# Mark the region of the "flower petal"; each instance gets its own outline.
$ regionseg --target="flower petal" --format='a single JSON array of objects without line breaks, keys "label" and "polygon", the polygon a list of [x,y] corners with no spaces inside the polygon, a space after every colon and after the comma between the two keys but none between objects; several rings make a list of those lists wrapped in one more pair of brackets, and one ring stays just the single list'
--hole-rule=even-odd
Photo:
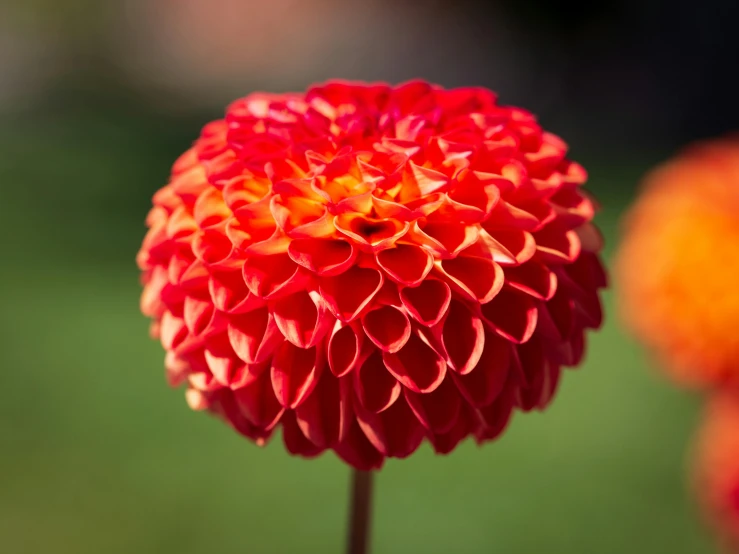
[{"label": "flower petal", "polygon": [[375,350],[353,374],[354,389],[358,400],[365,409],[373,413],[379,413],[389,408],[397,399],[401,392],[401,386],[397,379],[388,371],[382,357],[381,353]]},{"label": "flower petal", "polygon": [[485,322],[499,335],[515,343],[525,343],[531,336],[536,328],[538,312],[535,301],[529,297],[511,290],[503,289],[492,301],[482,306],[482,314]]},{"label": "flower petal", "polygon": [[342,321],[347,322],[355,320],[369,304],[382,286],[383,282],[382,274],[375,269],[355,267],[355,266],[339,276],[322,278],[320,282],[320,294],[327,302],[329,307],[336,317]]},{"label": "flower petal", "polygon": [[451,375],[461,393],[470,404],[475,407],[481,407],[489,405],[501,394],[507,380],[510,370],[512,345],[506,340],[486,330],[485,335],[485,346],[482,355],[473,370],[465,374],[454,372]]},{"label": "flower petal", "polygon": [[282,335],[273,318],[266,307],[263,307],[243,315],[233,316],[230,320],[228,327],[228,335],[231,345],[238,357],[247,363],[251,364],[265,361],[282,341]]},{"label": "flower petal", "polygon": [[526,382],[519,392],[519,406],[524,411],[529,411],[533,409],[542,409],[546,407],[555,393],[561,372],[560,366],[551,362],[547,357],[540,341],[532,340],[518,348],[518,355],[520,362],[520,366],[525,376]]},{"label": "flower petal", "polygon": [[243,362],[236,355],[230,345],[227,335],[224,334],[217,337],[211,337],[208,341],[204,351],[205,359],[210,370],[217,381],[225,386],[230,386],[238,368],[243,367]]},{"label": "flower petal", "polygon": [[302,349],[289,342],[285,341],[276,351],[272,362],[271,373],[271,378],[275,396],[282,406],[293,409],[300,405],[312,391],[316,384],[321,372],[323,365],[320,355],[321,351],[317,348]]},{"label": "flower petal", "polygon": [[449,286],[445,283],[441,281],[433,279],[427,279],[418,286],[414,287],[403,288],[400,292],[400,298],[403,305],[411,316],[417,321],[423,325],[431,327],[437,323],[443,318],[447,311],[451,300],[451,292]]},{"label": "flower petal", "polygon": [[446,373],[446,362],[419,334],[413,333],[402,349],[395,353],[383,353],[383,359],[386,367],[402,384],[417,393],[428,393],[436,389],[443,380]]},{"label": "flower petal", "polygon": [[426,277],[433,267],[433,258],[428,251],[416,245],[406,244],[396,244],[396,248],[386,249],[377,254],[377,261],[379,266],[395,281],[407,286],[415,286],[421,283]]},{"label": "flower petal", "polygon": [[276,301],[272,307],[272,312],[276,324],[285,338],[296,346],[305,349],[316,345],[333,326],[335,320],[328,310],[324,302],[316,292],[300,291]]},{"label": "flower petal", "polygon": [[329,372],[323,371],[315,389],[295,411],[298,426],[302,432],[313,444],[322,449],[329,448],[335,445],[345,437],[349,429],[353,413],[351,409],[351,385],[349,379],[338,379]]},{"label": "flower petal", "polygon": [[475,437],[478,442],[493,440],[499,437],[510,422],[515,404],[515,398],[513,393],[515,386],[510,385],[511,381],[510,378],[504,390],[495,401],[488,405],[477,410],[480,425],[475,432]]},{"label": "flower petal", "polygon": [[349,325],[344,325],[337,320],[328,342],[328,360],[331,371],[337,377],[342,377],[357,367],[361,363],[362,355],[362,350],[364,335],[359,328]]},{"label": "flower petal", "polygon": [[555,273],[548,268],[545,264],[532,260],[520,265],[505,268],[505,279],[506,285],[511,287],[528,295],[540,300],[548,300],[553,297],[557,289],[557,277]]},{"label": "flower petal", "polygon": [[489,302],[496,296],[503,286],[504,282],[504,274],[502,268],[496,263],[490,259],[460,256],[456,258],[441,261],[438,266],[448,279],[451,286],[471,299],[483,303]]},{"label": "flower petal", "polygon": [[291,410],[286,410],[281,419],[283,441],[288,452],[294,455],[299,455],[309,458],[314,457],[321,453],[325,447],[318,446],[306,437],[300,428],[296,419],[295,411]]},{"label": "flower petal", "polygon": [[388,305],[369,312],[364,316],[362,322],[364,330],[367,336],[378,348],[384,352],[393,353],[399,351],[407,342],[411,334],[411,326],[409,318],[404,312],[397,308]]},{"label": "flower petal", "polygon": [[581,250],[581,243],[575,231],[567,231],[554,228],[551,224],[540,230],[535,233],[536,247],[536,259],[542,262],[552,264],[564,264],[574,262],[580,254]]},{"label": "flower petal", "polygon": [[335,451],[338,456],[347,463],[356,468],[362,470],[367,471],[380,468],[383,464],[384,458],[383,454],[370,442],[365,434],[361,429],[356,418],[352,418],[346,435],[339,444],[335,446]]},{"label": "flower petal", "polygon": [[304,287],[307,281],[306,277],[300,270],[299,266],[292,261],[286,253],[267,256],[254,256],[246,258],[243,268],[243,274],[246,285],[253,294],[261,298],[270,299],[289,294]]},{"label": "flower petal", "polygon": [[357,410],[357,420],[361,429],[371,444],[385,456],[401,458],[407,457],[417,449],[424,437],[424,429],[404,398],[400,397],[391,407],[384,411],[376,414],[363,409],[358,405]]},{"label": "flower petal", "polygon": [[252,383],[242,388],[233,390],[233,396],[241,413],[251,424],[262,430],[270,430],[278,423],[284,411],[273,391],[269,372],[265,371]]},{"label": "flower petal", "polygon": [[341,240],[319,239],[299,239],[291,242],[287,253],[294,262],[319,275],[338,275],[351,267],[357,257],[357,250],[350,242]]},{"label": "flower petal", "polygon": [[484,327],[481,319],[471,314],[465,305],[453,299],[444,322],[441,338],[443,346],[448,355],[448,362],[450,367],[460,374],[469,373],[477,364],[483,352],[485,342]]},{"label": "flower petal", "polygon": [[460,413],[462,401],[456,386],[451,378],[446,378],[433,392],[425,394],[417,394],[406,388],[404,394],[409,406],[423,426],[431,432],[440,434],[448,432],[456,423]]}]

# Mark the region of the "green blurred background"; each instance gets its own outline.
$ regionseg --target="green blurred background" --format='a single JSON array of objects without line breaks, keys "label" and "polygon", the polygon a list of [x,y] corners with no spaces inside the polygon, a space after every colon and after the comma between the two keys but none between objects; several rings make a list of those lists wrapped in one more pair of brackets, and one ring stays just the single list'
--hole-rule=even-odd
[{"label": "green blurred background", "polygon": [[[182,393],[165,386],[162,348],[148,338],[148,323],[138,312],[139,283],[134,257],[144,233],[143,221],[153,192],[165,183],[170,166],[208,120],[219,116],[226,101],[257,88],[292,90],[331,76],[399,81],[418,75],[447,85],[482,84],[500,91],[504,102],[533,108],[546,127],[563,135],[591,174],[590,187],[604,206],[598,221],[607,239],[609,259],[617,242],[618,221],[644,171],[686,141],[725,130],[737,123],[737,110],[721,103],[725,74],[712,73],[692,57],[673,59],[663,55],[671,34],[652,45],[651,8],[617,1],[586,9],[566,2],[560,12],[541,2],[446,2],[412,3],[273,0],[270,5],[232,0],[69,2],[63,8],[41,0],[0,6],[0,212],[2,227],[0,278],[0,551],[11,554],[328,553],[343,551],[349,470],[330,454],[309,462],[286,455],[279,438],[260,450],[217,421],[187,408]],[[558,399],[545,414],[518,415],[502,440],[481,448],[467,442],[447,457],[435,456],[426,445],[409,460],[390,461],[377,477],[373,543],[375,553],[707,553],[713,551],[685,485],[686,451],[699,409],[699,399],[670,388],[616,324],[613,293],[607,292],[607,325],[591,339],[586,366],[566,374]],[[730,56],[737,51],[703,38],[721,31],[681,11],[679,1],[670,21],[703,30],[693,34],[699,56]],[[702,95],[688,85],[668,96],[677,75],[670,64],[704,70]],[[635,37],[629,47],[614,45],[609,38],[622,36],[624,20]],[[627,64],[640,44],[644,55]]]}]

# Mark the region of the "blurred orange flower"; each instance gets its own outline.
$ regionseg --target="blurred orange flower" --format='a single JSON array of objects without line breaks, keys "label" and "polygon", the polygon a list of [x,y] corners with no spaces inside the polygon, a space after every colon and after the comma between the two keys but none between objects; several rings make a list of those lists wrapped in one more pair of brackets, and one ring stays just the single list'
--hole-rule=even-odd
[{"label": "blurred orange flower", "polygon": [[333,82],[301,94],[253,94],[229,106],[225,119],[207,125],[193,147],[175,163],[170,183],[156,193],[148,221],[150,228],[138,258],[145,286],[141,305],[167,352],[167,373],[172,384],[187,383],[190,406],[219,414],[239,432],[261,444],[280,426],[287,449],[309,457],[330,448],[355,468],[378,468],[386,457],[408,457],[426,438],[438,453],[447,453],[470,434],[481,442],[499,437],[514,410],[542,409],[552,400],[564,366],[578,365],[583,355],[585,329],[600,326],[602,314],[598,291],[606,281],[597,253],[602,241],[590,222],[596,208],[580,187],[587,177],[582,167],[565,158],[566,144],[544,130],[522,109],[500,106],[493,92],[483,89],[444,90],[420,81],[396,87]]},{"label": "blurred orange flower", "polygon": [[739,382],[739,224],[739,139],[734,137],[695,145],[649,174],[640,197],[625,219],[623,240],[615,264],[621,314],[636,336],[655,352],[665,369],[680,383],[693,387]]},{"label": "blurred orange flower", "polygon": [[703,425],[699,431],[695,447],[693,471],[694,479],[693,485],[707,521],[718,534],[728,553],[739,553],[739,396],[734,392],[724,392],[714,396],[708,403],[704,417]]}]

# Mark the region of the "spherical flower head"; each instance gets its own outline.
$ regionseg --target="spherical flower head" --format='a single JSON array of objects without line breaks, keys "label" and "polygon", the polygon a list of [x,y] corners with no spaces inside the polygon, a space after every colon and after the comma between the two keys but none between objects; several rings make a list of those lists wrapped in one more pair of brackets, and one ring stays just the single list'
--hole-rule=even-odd
[{"label": "spherical flower head", "polygon": [[597,254],[601,238],[591,223],[594,205],[580,187],[587,177],[581,166],[565,158],[566,144],[540,128],[531,113],[500,105],[487,89],[446,89],[415,81],[398,87],[332,82],[300,94],[253,94],[230,105],[224,119],[207,125],[193,147],[175,163],[169,184],[156,193],[138,263],[143,271],[142,312],[154,319],[153,332],[165,347],[167,376],[173,385],[185,383],[191,408],[217,413],[240,433],[262,444],[279,427],[289,452],[311,457],[329,448],[357,469],[378,468],[387,457],[407,457],[427,438],[437,453],[448,453],[467,435],[482,441],[498,438],[514,411],[546,407],[556,390],[562,368],[581,362],[585,329],[599,326],[602,312],[597,290],[606,282]]},{"label": "spherical flower head", "polygon": [[729,553],[739,552],[739,397],[735,391],[723,391],[709,401],[694,449],[693,486],[707,522],[714,529]]},{"label": "spherical flower head", "polygon": [[712,386],[739,381],[739,334],[735,331],[739,322],[739,138],[729,138],[694,146],[650,173],[645,180],[642,193],[624,221],[624,234],[616,262],[621,314],[636,336],[655,352],[665,370],[679,383],[691,386]]}]

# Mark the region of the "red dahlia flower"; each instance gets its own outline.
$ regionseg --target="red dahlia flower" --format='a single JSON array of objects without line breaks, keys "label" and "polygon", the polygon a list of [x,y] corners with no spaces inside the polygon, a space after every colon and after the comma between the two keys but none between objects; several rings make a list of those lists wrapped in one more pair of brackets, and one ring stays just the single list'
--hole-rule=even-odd
[{"label": "red dahlia flower", "polygon": [[580,188],[587,176],[582,167],[565,158],[566,144],[542,130],[528,111],[498,105],[494,93],[484,89],[445,90],[419,81],[397,87],[333,82],[299,94],[253,94],[230,105],[224,119],[208,124],[192,148],[175,163],[169,184],[157,192],[147,221],[150,228],[138,258],[145,286],[141,306],[166,350],[166,372],[172,385],[186,383],[189,406],[218,414],[242,434],[262,444],[280,426],[288,451],[310,457],[330,448],[354,468],[379,468],[386,457],[410,456],[426,437],[437,452],[448,453],[469,434],[481,442],[498,437],[514,411],[546,407],[555,392],[563,367],[581,362],[585,329],[601,325],[599,291],[606,279],[597,255],[602,240],[591,222],[595,206]]}]

